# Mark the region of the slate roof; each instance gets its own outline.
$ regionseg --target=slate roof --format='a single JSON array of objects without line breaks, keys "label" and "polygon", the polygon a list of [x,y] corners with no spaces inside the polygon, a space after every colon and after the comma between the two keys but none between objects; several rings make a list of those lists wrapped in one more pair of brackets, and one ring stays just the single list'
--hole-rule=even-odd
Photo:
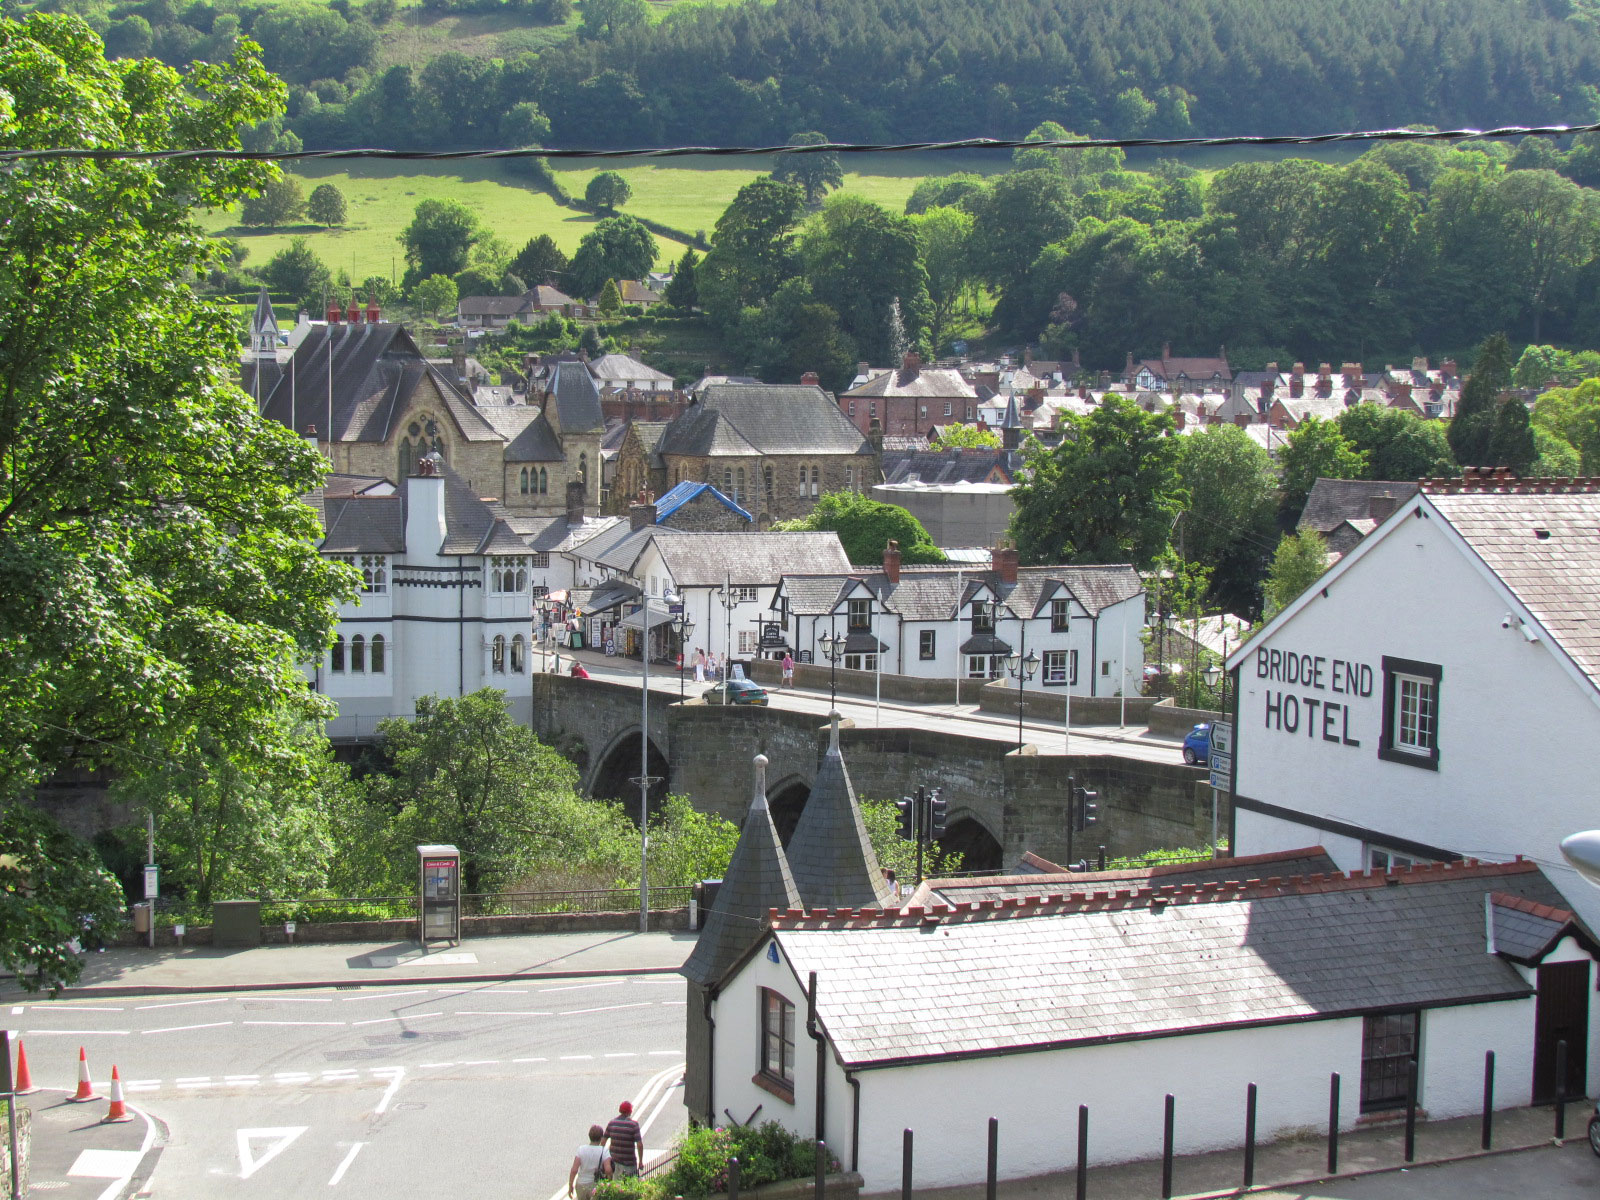
[{"label": "slate roof", "polygon": [[730,579],[734,584],[773,584],[796,567],[816,564],[835,569],[848,569],[848,560],[835,532],[694,532],[655,528],[657,549],[678,588],[716,586]]},{"label": "slate roof", "polygon": [[788,455],[871,455],[872,445],[838,408],[828,393],[813,385],[759,385],[715,384],[707,386],[695,401],[669,425],[656,449],[660,455],[713,456]]},{"label": "slate roof", "polygon": [[976,391],[958,370],[941,368],[921,367],[913,370],[901,369],[884,369],[874,374],[864,383],[844,393],[842,398],[917,397],[936,399],[976,399]]},{"label": "slate roof", "polygon": [[[526,554],[529,549],[526,539],[514,532],[509,523],[509,513],[497,502],[481,498],[447,465],[443,467],[446,528],[446,538],[437,552],[444,555],[505,554]],[[402,484],[403,493],[408,496],[412,478]],[[432,551],[433,547],[415,547],[414,549]]]},{"label": "slate roof", "polygon": [[528,530],[530,548],[535,551],[550,552],[572,549],[598,534],[619,524],[626,525],[626,520],[616,517],[586,518],[580,525],[569,525],[564,514],[535,522]]},{"label": "slate roof", "polygon": [[598,532],[572,547],[570,553],[585,560],[598,562],[621,542],[635,532],[627,520],[619,519],[615,524]]},{"label": "slate roof", "polygon": [[273,335],[273,344],[276,345],[279,328],[267,289],[263,284],[258,294],[256,305],[251,324],[252,333],[261,334],[270,330]]},{"label": "slate roof", "polygon": [[1093,892],[1104,888],[1155,887],[1262,880],[1268,877],[1287,877],[1337,873],[1337,866],[1321,846],[1274,853],[1096,872],[1073,872],[1030,854],[1025,855],[1021,870],[1013,875],[926,880],[914,893],[908,904],[987,902],[997,900],[1075,892]]},{"label": "slate roof", "polygon": [[833,714],[827,750],[789,844],[789,864],[802,901],[809,907],[842,907],[883,906],[890,902],[894,894],[882,871],[863,824],[859,804],[840,751],[838,713]]},{"label": "slate roof", "polygon": [[925,484],[972,483],[987,482],[997,470],[1007,482],[1013,482],[1021,465],[1020,452],[991,448],[957,448],[945,450],[890,450],[886,447],[883,457],[884,485],[893,485],[907,482],[913,479]]},{"label": "slate roof", "polygon": [[470,296],[461,298],[458,302],[458,313],[462,316],[514,316],[528,308],[528,301],[525,295],[515,296]]},{"label": "slate roof", "polygon": [[543,412],[540,412],[510,439],[503,456],[510,462],[565,462],[565,457],[557,435]]},{"label": "slate roof", "polygon": [[755,757],[755,781],[752,799],[735,849],[692,953],[680,970],[690,981],[706,986],[721,978],[763,934],[770,909],[784,911],[801,903],[788,862],[772,820],[766,797],[766,756]]},{"label": "slate roof", "polygon": [[907,909],[890,915],[778,915],[772,933],[798,980],[817,971],[819,1018],[845,1067],[876,1066],[1345,1016],[1384,1009],[1517,999],[1532,995],[1532,985],[1502,957],[1485,953],[1485,895],[1498,891],[1556,907],[1561,895],[1532,862],[1480,865],[1471,861],[1382,874],[1271,879],[1260,884],[1107,891],[1029,903]]},{"label": "slate roof", "polygon": [[384,496],[350,495],[325,497],[323,505],[325,534],[318,548],[325,553],[367,553],[400,554],[405,552],[405,523],[402,496],[396,494]]},{"label": "slate roof", "polygon": [[[1014,615],[1037,616],[1064,586],[1091,615],[1142,593],[1144,584],[1130,565],[1110,565],[1019,567],[1017,584],[1003,584],[998,571],[950,566],[902,566],[898,583],[891,583],[881,571],[852,571],[823,575],[786,575],[783,580],[791,611],[808,615],[830,612],[850,579],[861,580],[889,612],[909,621],[941,621],[954,619],[959,601],[972,592],[973,584],[984,584],[999,594],[1002,602]],[[825,603],[830,595],[835,603]]]},{"label": "slate roof", "polygon": [[662,522],[684,505],[707,493],[716,501],[748,521],[753,520],[753,516],[709,483],[701,482],[683,481],[671,488],[656,500],[657,523]]},{"label": "slate roof", "polygon": [[586,363],[575,361],[557,361],[552,367],[548,388],[550,394],[547,403],[555,405],[559,427],[564,432],[571,433],[603,429],[605,423],[598,389]]},{"label": "slate roof", "polygon": [[672,383],[672,377],[626,354],[610,353],[589,361],[589,370],[595,379],[605,383],[622,384],[645,381]]},{"label": "slate roof", "polygon": [[1592,682],[1600,687],[1600,481],[1509,480],[1483,485],[1460,481],[1430,481],[1422,486],[1429,502],[1445,518],[1483,563],[1495,573]]}]

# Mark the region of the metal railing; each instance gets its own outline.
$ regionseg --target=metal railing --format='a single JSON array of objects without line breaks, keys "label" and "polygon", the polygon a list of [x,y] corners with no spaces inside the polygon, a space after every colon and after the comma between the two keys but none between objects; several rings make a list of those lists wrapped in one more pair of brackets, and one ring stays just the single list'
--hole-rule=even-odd
[{"label": "metal railing", "polygon": [[[564,913],[605,913],[638,911],[640,891],[634,889],[594,889],[573,891],[466,894],[462,895],[462,916],[532,915]],[[652,912],[688,907],[692,886],[664,887],[652,884],[648,892]]]},{"label": "metal railing", "polygon": [[[461,896],[463,917],[637,912],[639,901],[638,888],[468,894]],[[417,895],[377,897],[304,898],[261,901],[262,925],[280,924],[285,921],[310,924],[343,921],[413,919],[418,915]],[[176,898],[164,897],[155,902],[157,925],[165,926],[180,923],[197,926],[211,924],[211,907]],[[688,907],[692,886],[650,886],[650,911],[664,911]]]}]

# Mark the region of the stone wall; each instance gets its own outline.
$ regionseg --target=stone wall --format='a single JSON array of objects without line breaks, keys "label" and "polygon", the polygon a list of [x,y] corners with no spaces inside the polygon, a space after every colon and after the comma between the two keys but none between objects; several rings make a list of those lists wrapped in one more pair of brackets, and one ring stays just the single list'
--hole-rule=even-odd
[{"label": "stone wall", "polygon": [[752,529],[752,522],[741,516],[708,492],[703,492],[694,499],[680,506],[658,524],[664,527],[686,531],[743,532]]},{"label": "stone wall", "polygon": [[[31,1171],[31,1127],[32,1109],[19,1101],[17,1109],[18,1158],[20,1162],[19,1187],[15,1189],[16,1194],[28,1196]],[[12,1163],[8,1136],[0,1135],[0,1195],[9,1196],[13,1195],[12,1178]]]},{"label": "stone wall", "polygon": [[143,821],[143,814],[127,803],[114,800],[110,791],[110,778],[107,773],[66,770],[58,773],[34,789],[30,803],[48,814],[70,832],[86,840],[101,832]]},{"label": "stone wall", "polygon": [[[1117,725],[1121,723],[1124,705],[1121,697],[1088,697],[1074,694],[1072,698],[1072,725]],[[1065,718],[1065,694],[1057,691],[1025,691],[1023,709],[1025,717],[1030,720],[1060,724]],[[1015,717],[1017,710],[1017,689],[1014,682],[997,680],[980,687],[978,705],[983,710]],[[1130,696],[1126,698],[1126,716],[1129,724],[1145,724],[1156,702],[1150,698]]]},{"label": "stone wall", "polygon": [[[639,915],[636,909],[629,912],[603,913],[560,913],[507,916],[462,917],[462,939],[501,935],[637,930]],[[338,943],[416,941],[418,920],[408,919],[331,922],[299,922],[292,943]],[[651,911],[648,924],[652,931],[680,931],[688,929],[688,908]],[[183,945],[213,945],[213,928],[208,924],[187,927]],[[262,925],[261,944],[283,945],[291,941],[281,924]],[[114,942],[120,946],[147,946],[146,935],[124,931]],[[177,946],[178,942],[170,926],[157,928],[156,946]]]},{"label": "stone wall", "polygon": [[[850,488],[866,492],[882,475],[875,455],[856,455],[770,456],[665,456],[665,468],[660,474],[661,491],[682,480],[708,481],[757,517],[763,528],[772,521],[807,516],[817,504],[808,482],[805,496],[800,495],[799,470],[804,465],[809,482],[811,467],[819,468],[818,495]],[[765,487],[765,469],[773,469],[773,491],[769,500]],[[745,487],[736,497],[729,488],[738,489],[738,471],[744,470]],[[734,480],[730,486],[725,473],[732,471]]]},{"label": "stone wall", "polygon": [[[836,689],[841,694],[874,697],[880,679],[883,699],[922,703],[954,703],[956,686],[950,679],[932,679],[886,673],[847,670],[841,667],[837,670]],[[798,687],[825,690],[830,688],[830,667],[796,663],[795,682]],[[781,681],[781,660],[757,660],[746,668],[748,674],[763,685],[776,687]],[[975,681],[963,681],[961,690],[969,699],[980,685]]]},{"label": "stone wall", "polygon": [[1214,711],[1176,706],[1174,699],[1169,697],[1154,704],[1149,710],[1148,723],[1151,732],[1172,735],[1187,735],[1196,723],[1221,721],[1224,715]]}]

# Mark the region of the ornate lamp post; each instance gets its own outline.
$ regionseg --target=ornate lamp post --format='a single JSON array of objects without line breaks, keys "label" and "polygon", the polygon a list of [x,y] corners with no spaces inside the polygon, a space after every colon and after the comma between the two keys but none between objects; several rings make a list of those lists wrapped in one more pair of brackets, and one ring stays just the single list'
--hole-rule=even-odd
[{"label": "ornate lamp post", "polygon": [[1025,659],[1016,651],[1006,657],[1006,668],[1009,675],[1018,680],[1018,695],[1017,710],[1018,722],[1017,747],[1019,754],[1023,746],[1024,685],[1033,678],[1039,666],[1040,660],[1035,652],[1029,651]]},{"label": "ornate lamp post", "polygon": [[695,624],[689,617],[686,611],[678,613],[673,619],[671,625],[679,641],[679,649],[680,702],[685,698],[685,673],[688,661],[687,647],[695,629]]},{"label": "ornate lamp post", "polygon": [[836,633],[828,633],[817,639],[824,656],[830,664],[830,712],[836,707],[836,675],[837,663],[843,658],[846,638]]}]

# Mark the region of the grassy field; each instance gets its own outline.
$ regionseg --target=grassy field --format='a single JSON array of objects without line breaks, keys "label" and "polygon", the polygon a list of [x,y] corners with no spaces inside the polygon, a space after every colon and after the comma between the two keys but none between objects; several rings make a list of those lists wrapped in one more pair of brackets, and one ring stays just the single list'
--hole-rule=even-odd
[{"label": "grassy field", "polygon": [[[332,269],[348,271],[353,279],[402,273],[405,265],[397,237],[409,222],[416,204],[429,197],[454,197],[474,210],[485,227],[516,249],[533,237],[546,232],[569,254],[598,218],[561,206],[492,163],[398,164],[363,162],[306,164],[297,171],[306,194],[321,182],[332,182],[346,194],[350,225],[335,231],[313,226],[264,232],[238,227],[236,213],[203,213],[202,222],[209,231],[237,238],[248,251],[247,265],[259,267],[297,236],[303,236]],[[590,161],[579,165],[552,164],[567,191],[580,195],[595,172],[616,167],[627,177],[635,194],[623,211],[652,218],[688,232],[709,231],[740,187],[770,167],[764,159],[750,159],[733,166],[699,165],[707,160],[676,160],[659,164],[626,165]],[[918,182],[927,175],[959,170],[1004,169],[1004,157],[973,161],[931,155],[869,156],[848,161],[845,188],[899,211]],[[682,252],[679,244],[659,237],[662,265]]]}]

